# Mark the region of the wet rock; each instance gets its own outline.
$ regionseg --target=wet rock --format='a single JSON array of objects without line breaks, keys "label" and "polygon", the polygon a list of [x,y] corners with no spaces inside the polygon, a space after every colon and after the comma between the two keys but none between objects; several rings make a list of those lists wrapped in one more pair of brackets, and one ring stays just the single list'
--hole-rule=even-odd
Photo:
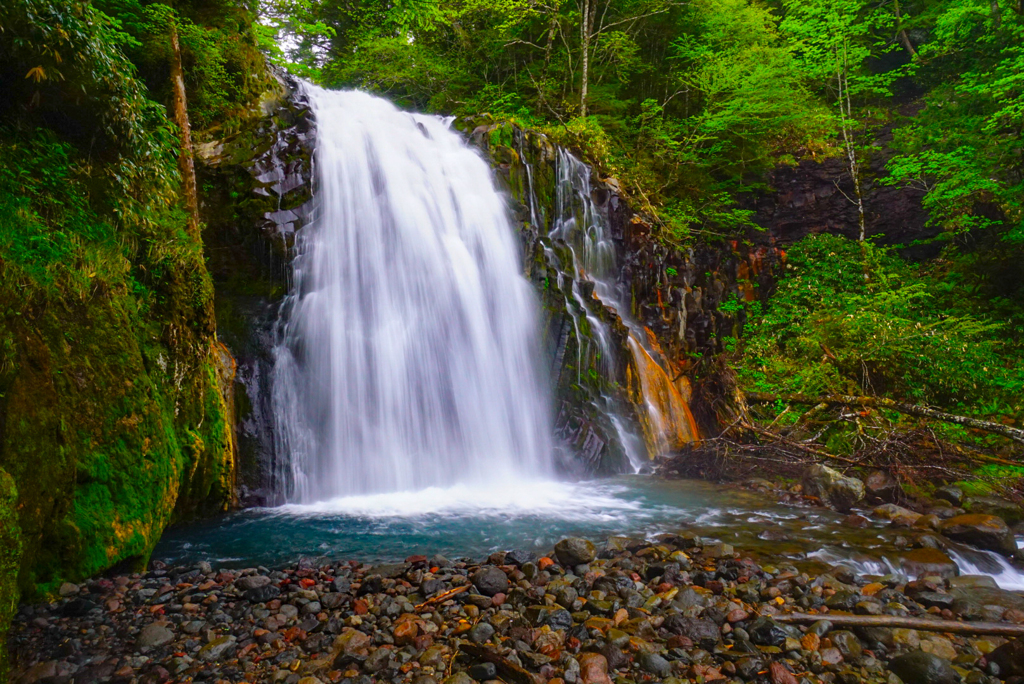
[{"label": "wet rock", "polygon": [[848,661],[860,657],[862,653],[863,649],[862,645],[856,635],[852,632],[843,630],[831,632],[828,637],[836,648],[838,648],[844,659]]},{"label": "wet rock", "polygon": [[244,596],[246,600],[252,603],[266,603],[278,597],[282,591],[276,586],[270,585],[266,585],[258,588],[251,589],[245,592]]},{"label": "wet rock", "polygon": [[985,549],[994,551],[1009,556],[1013,556],[1017,549],[1013,535],[1005,522],[999,517],[983,514],[967,514],[954,517],[944,521],[940,524],[939,531],[947,538],[966,543]]},{"label": "wet rock", "polygon": [[896,479],[889,472],[879,470],[871,473],[864,479],[865,496],[869,503],[894,503],[903,498],[902,488]]},{"label": "wet rock", "polygon": [[935,494],[935,498],[945,501],[956,507],[962,507],[965,496],[963,490],[954,485],[946,485],[936,489]]},{"label": "wet rock", "polygon": [[458,672],[444,679],[443,684],[476,684],[475,680],[471,676],[464,672]]},{"label": "wet rock", "polygon": [[73,617],[71,618],[83,617],[92,611],[100,608],[95,602],[82,598],[78,598],[70,601],[61,609],[61,614],[65,617]]},{"label": "wet rock", "polygon": [[593,543],[583,538],[567,538],[558,542],[555,546],[555,552],[557,560],[563,565],[567,567],[573,567],[590,563],[596,556],[596,549]]},{"label": "wet rock", "polygon": [[670,675],[672,670],[671,663],[659,654],[653,653],[642,653],[639,657],[639,665],[645,671],[651,674],[661,677],[666,677]]},{"label": "wet rock", "polygon": [[986,575],[963,575],[949,579],[949,586],[951,590],[981,588],[990,588],[997,589],[998,586],[993,577]]},{"label": "wet rock", "polygon": [[989,663],[994,663],[999,667],[1000,677],[1004,679],[1011,676],[1024,676],[1024,642],[1016,639],[1000,646],[985,657]]},{"label": "wet rock", "polygon": [[780,646],[784,645],[787,637],[797,639],[802,636],[798,628],[778,623],[770,617],[759,617],[746,627],[753,643],[766,646]]},{"label": "wet rock", "polygon": [[923,516],[911,510],[894,504],[886,504],[876,507],[873,511],[873,515],[888,521],[894,526],[899,527],[911,527]]},{"label": "wet rock", "polygon": [[971,496],[966,498],[961,505],[971,513],[992,515],[1002,518],[1007,524],[1012,525],[1024,519],[1024,510],[1014,502],[999,497],[989,496]]},{"label": "wet rock", "polygon": [[578,658],[580,669],[580,679],[583,684],[612,684],[608,674],[608,663],[605,657],[597,653],[583,653]]},{"label": "wet rock", "polygon": [[468,671],[469,676],[478,681],[494,680],[497,676],[497,668],[493,663],[487,662],[473,664]]},{"label": "wet rock", "polygon": [[803,490],[805,494],[818,497],[824,504],[841,512],[848,512],[852,506],[864,498],[864,484],[858,479],[845,476],[835,470],[820,464],[815,464],[808,468],[803,477]]},{"label": "wet rock", "polygon": [[242,577],[235,581],[235,586],[244,591],[248,591],[263,588],[273,583],[270,577],[259,575],[248,576]]},{"label": "wet rock", "polygon": [[518,550],[511,550],[506,553],[505,558],[506,564],[513,565],[520,567],[527,563],[535,563],[537,559],[536,554],[528,551]]},{"label": "wet rock", "polygon": [[662,627],[668,631],[687,638],[694,644],[706,649],[711,649],[717,644],[720,638],[720,631],[718,626],[714,621],[691,617],[686,617],[678,615],[672,615],[665,619]]},{"label": "wet rock", "polygon": [[507,575],[500,568],[493,566],[483,566],[472,575],[472,581],[482,595],[489,597],[493,597],[497,594],[507,592],[510,585]]},{"label": "wet rock", "polygon": [[781,662],[773,662],[769,664],[769,676],[773,684],[797,684],[797,679]]},{"label": "wet rock", "polygon": [[167,627],[166,623],[151,623],[142,629],[137,641],[137,648],[150,648],[163,646],[170,643],[174,640],[174,633]]},{"label": "wet rock", "polygon": [[959,573],[959,569],[955,562],[944,552],[931,548],[922,548],[912,550],[904,554],[900,561],[902,569],[912,578],[919,578],[932,576],[946,578],[956,577]]},{"label": "wet rock", "polygon": [[231,652],[235,649],[236,639],[234,636],[228,635],[214,639],[200,650],[198,656],[199,659],[206,662],[213,662],[226,659]]},{"label": "wet rock", "polygon": [[58,592],[61,597],[65,598],[79,594],[79,589],[78,585],[68,582],[64,582],[59,588]]},{"label": "wet rock", "polygon": [[372,652],[363,664],[363,669],[372,674],[376,674],[388,668],[393,654],[391,649],[387,647],[381,647]]},{"label": "wet rock", "polygon": [[933,654],[918,650],[898,657],[892,660],[888,668],[906,684],[959,684],[961,678],[948,661]]},{"label": "wet rock", "polygon": [[484,622],[480,622],[473,626],[469,631],[468,635],[471,641],[480,644],[488,642],[493,636],[496,630],[491,624]]}]

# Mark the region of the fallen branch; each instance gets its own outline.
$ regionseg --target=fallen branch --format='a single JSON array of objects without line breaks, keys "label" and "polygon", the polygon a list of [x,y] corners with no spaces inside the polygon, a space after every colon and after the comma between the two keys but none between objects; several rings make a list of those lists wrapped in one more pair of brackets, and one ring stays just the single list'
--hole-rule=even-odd
[{"label": "fallen branch", "polygon": [[939,620],[894,616],[865,616],[826,614],[803,614],[795,613],[771,616],[776,622],[801,624],[826,620],[838,627],[870,627],[903,628],[935,632],[969,634],[981,634],[1011,636],[1024,636],[1024,625],[987,622],[964,622],[952,620]]},{"label": "fallen branch", "polygon": [[429,607],[439,604],[453,597],[470,589],[471,585],[467,584],[446,591],[431,598],[415,607],[415,612],[419,612],[423,609]]},{"label": "fallen branch", "polygon": [[496,666],[498,674],[503,680],[517,684],[538,684],[543,680],[491,649],[477,644],[462,642],[459,646],[460,650],[477,659],[492,663]]},{"label": "fallen branch", "polygon": [[765,403],[779,401],[817,405],[822,403],[832,405],[869,407],[890,409],[903,414],[929,418],[1001,435],[1024,445],[1024,430],[994,422],[948,413],[927,407],[899,402],[884,398],[849,396],[840,395],[816,397],[799,394],[776,394],[751,392],[744,395],[748,400]]}]

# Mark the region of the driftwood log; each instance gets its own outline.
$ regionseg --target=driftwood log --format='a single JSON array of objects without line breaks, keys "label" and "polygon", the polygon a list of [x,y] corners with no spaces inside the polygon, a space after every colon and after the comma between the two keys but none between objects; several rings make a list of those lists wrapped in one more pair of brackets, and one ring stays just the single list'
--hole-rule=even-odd
[{"label": "driftwood log", "polygon": [[988,622],[965,622],[953,620],[935,620],[924,618],[893,616],[866,616],[827,614],[806,614],[795,613],[771,616],[776,622],[802,624],[826,620],[838,627],[872,627],[901,628],[948,633],[997,635],[1010,637],[1017,636],[1024,636],[1024,625]]}]

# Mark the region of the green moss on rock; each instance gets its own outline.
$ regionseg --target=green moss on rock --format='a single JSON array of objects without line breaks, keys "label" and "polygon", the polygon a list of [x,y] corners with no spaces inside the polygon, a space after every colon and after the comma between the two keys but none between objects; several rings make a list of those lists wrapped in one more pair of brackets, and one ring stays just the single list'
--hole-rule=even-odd
[{"label": "green moss on rock", "polygon": [[21,536],[16,510],[17,491],[12,477],[0,469],[0,681],[6,681],[7,672],[6,649],[2,647],[5,641],[10,622],[17,608],[19,594],[16,579],[22,553]]}]

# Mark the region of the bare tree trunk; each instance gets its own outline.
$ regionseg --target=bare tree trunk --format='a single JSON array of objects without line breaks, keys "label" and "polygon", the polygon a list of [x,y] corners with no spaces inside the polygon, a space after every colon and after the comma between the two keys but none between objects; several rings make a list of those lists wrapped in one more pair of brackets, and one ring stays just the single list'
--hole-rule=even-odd
[{"label": "bare tree trunk", "polygon": [[897,34],[901,43],[912,58],[918,56],[913,46],[906,31],[902,27],[902,18],[899,4],[899,0],[894,0],[894,14],[897,21]]},{"label": "bare tree trunk", "polygon": [[990,14],[993,24],[993,28],[998,29],[1001,23],[1001,10],[998,0],[990,0]]},{"label": "bare tree trunk", "polygon": [[173,56],[171,62],[171,75],[173,98],[173,117],[179,129],[180,149],[178,160],[179,169],[182,180],[186,206],[189,216],[189,231],[196,239],[200,239],[197,183],[195,174],[190,124],[188,117],[186,93],[178,32],[175,23],[170,24],[170,34]]},{"label": "bare tree trunk", "polygon": [[852,119],[852,103],[849,91],[849,85],[847,75],[846,54],[845,47],[841,59],[837,59],[837,82],[839,106],[841,117],[841,128],[848,159],[849,171],[854,187],[854,196],[853,201],[858,210],[858,221],[859,229],[858,242],[864,243],[866,235],[866,226],[865,211],[859,175],[859,165],[851,129]]},{"label": "bare tree trunk", "polygon": [[584,117],[587,116],[587,103],[589,72],[589,59],[592,24],[592,6],[596,5],[597,0],[584,0],[583,5],[583,10],[581,18],[582,74],[580,105],[580,115]]}]

